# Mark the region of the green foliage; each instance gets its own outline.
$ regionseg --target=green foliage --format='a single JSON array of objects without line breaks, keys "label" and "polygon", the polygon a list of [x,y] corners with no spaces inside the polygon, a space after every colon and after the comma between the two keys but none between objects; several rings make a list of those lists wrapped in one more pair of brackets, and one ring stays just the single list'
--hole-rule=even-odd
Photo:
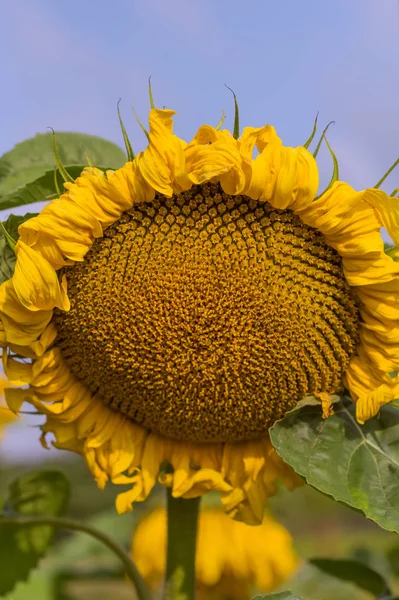
[{"label": "green foliage", "polygon": [[298,596],[290,591],[284,591],[286,592],[275,593],[270,595],[264,596],[257,596],[252,600],[306,600],[303,598]]},{"label": "green foliage", "polygon": [[[11,208],[41,201],[50,200],[58,196],[57,190],[55,184],[54,168],[44,172],[41,176],[21,187],[6,194],[0,198],[0,210]],[[86,165],[71,165],[66,167],[69,174],[74,178],[79,176]],[[56,174],[59,189],[64,192],[63,181],[58,171]]]},{"label": "green foliage", "polygon": [[396,246],[391,246],[387,244],[384,244],[384,249],[386,254],[391,257],[394,261],[398,261],[399,259],[399,248]]},{"label": "green foliage", "polygon": [[[13,149],[0,157],[0,199],[21,187],[39,178],[47,171],[54,169],[55,163],[52,133],[38,134],[34,137],[17,144]],[[61,132],[56,134],[58,154],[63,165],[88,165],[87,156],[93,165],[109,165],[109,168],[119,168],[127,161],[124,153],[118,146],[107,140],[96,136],[77,133]]]},{"label": "green foliage", "polygon": [[337,578],[341,580],[353,583],[358,587],[373,594],[377,600],[390,600],[392,597],[392,593],[386,582],[382,576],[368,566],[357,561],[351,560],[312,559],[310,563],[324,573]]},{"label": "green foliage", "polygon": [[[4,230],[0,228],[0,284],[12,277],[16,261],[16,257],[14,252],[7,240]],[[18,232],[18,228],[20,224],[33,217],[36,216],[36,213],[28,213],[23,216],[19,216],[11,214],[4,223],[4,226],[9,235],[17,242],[19,236]]]},{"label": "green foliage", "polygon": [[335,407],[335,414],[324,421],[321,417],[321,410],[319,406],[305,406],[290,413],[282,420],[276,423],[270,432],[273,445],[282,458],[313,487],[337,500],[363,512],[366,516],[388,530],[399,533],[399,410],[388,405],[381,409],[379,417],[370,420],[361,427],[357,422],[355,416],[355,403],[343,397]]},{"label": "green foliage", "polygon": [[59,516],[65,512],[69,495],[69,485],[67,480],[61,472],[53,471],[41,471],[20,477],[11,484],[9,491],[9,496],[5,504],[3,515],[0,516],[0,596],[13,590],[18,581],[25,580],[38,561],[44,554],[54,535],[54,529],[47,525],[26,526],[7,522],[6,516]]},{"label": "green foliage", "polygon": [[[59,190],[63,190],[61,173],[54,172],[55,161],[53,143],[53,135],[49,134],[40,134],[17,145],[14,149],[0,157],[0,210],[26,205],[36,202],[49,200],[59,195]],[[111,142],[95,136],[75,133],[58,133],[57,138],[57,151],[61,161],[65,166],[72,179],[78,177],[88,161],[104,170],[111,168],[117,169],[126,162],[126,156],[120,148]],[[0,284],[12,276],[15,264],[15,255],[6,238],[4,231],[0,230]],[[20,224],[34,215],[29,213],[22,217],[11,215],[4,224],[6,230],[14,240],[18,239],[17,229]],[[107,165],[103,167],[98,165]]]},{"label": "green foliage", "polygon": [[[62,568],[66,563],[69,567],[77,567],[84,562],[86,571],[89,563],[98,559],[106,561],[108,568],[120,568],[120,561],[117,556],[110,554],[109,549],[97,539],[91,536],[83,535],[79,532],[65,539],[58,546],[57,557],[57,561]],[[85,522],[94,528],[103,532],[117,541],[124,547],[129,547],[132,535],[133,524],[137,519],[136,511],[122,515],[118,515],[113,505],[110,509],[93,517],[86,518]]]}]

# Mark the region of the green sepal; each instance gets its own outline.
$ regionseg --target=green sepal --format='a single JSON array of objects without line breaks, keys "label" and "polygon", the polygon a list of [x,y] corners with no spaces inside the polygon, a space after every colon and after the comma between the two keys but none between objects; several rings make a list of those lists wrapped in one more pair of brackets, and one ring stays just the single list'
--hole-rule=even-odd
[{"label": "green sepal", "polygon": [[87,162],[88,167],[93,167],[93,165],[86,151],[84,154],[84,155]]},{"label": "green sepal", "polygon": [[131,162],[135,159],[135,155],[133,150],[127,133],[122,119],[120,111],[119,106],[121,99],[119,99],[117,105],[117,109],[119,121],[124,141],[127,155],[128,157],[128,161]]},{"label": "green sepal", "polygon": [[150,76],[148,81],[149,93],[149,97],[150,105],[151,109],[155,109],[155,107],[153,97],[152,87],[151,82],[151,77],[153,76]]},{"label": "green sepal", "polygon": [[313,140],[315,136],[317,129],[317,124],[319,113],[318,111],[317,113],[314,122],[314,124],[312,132],[310,136],[303,146],[304,148],[308,149],[309,146]]},{"label": "green sepal", "polygon": [[[384,252],[389,256],[396,262],[399,260],[399,248],[396,246],[392,246],[384,248]],[[394,402],[391,403],[394,405]]]},{"label": "green sepal", "polygon": [[318,195],[315,199],[316,200],[329,190],[338,179],[339,177],[339,170],[338,161],[335,154],[332,149],[328,141],[326,136],[323,137],[325,141],[332,158],[334,167],[333,168],[333,173],[330,181],[328,185],[322,193]]},{"label": "green sepal", "polygon": [[335,121],[330,121],[324,129],[313,154],[313,157],[316,158],[320,149],[323,139],[325,139],[325,135],[332,124],[335,124]]},{"label": "green sepal", "polygon": [[148,132],[140,121],[136,112],[134,108],[135,107],[132,107],[136,120],[143,132],[147,138],[148,142],[150,141],[149,134],[149,132]]},{"label": "green sepal", "polygon": [[232,89],[228,86],[225,83],[225,87],[230,90],[233,95],[234,99],[235,113],[234,120],[234,124],[233,135],[234,139],[238,139],[240,134],[239,119],[239,109],[237,100],[236,95]]},{"label": "green sepal", "polygon": [[58,196],[61,196],[62,194],[62,192],[59,186],[58,182],[57,171],[58,173],[57,168],[54,168],[54,186],[56,190]]},{"label": "green sepal", "polygon": [[220,120],[216,126],[215,128],[216,130],[220,130],[226,118],[225,112],[223,111],[222,110],[222,115]]},{"label": "green sepal", "polygon": [[378,189],[386,179],[399,163],[399,157],[392,165],[388,170],[377,183],[374,187],[374,189]]},{"label": "green sepal", "polygon": [[53,147],[56,164],[62,178],[63,178],[64,182],[69,182],[73,183],[75,181],[67,171],[60,160],[57,148],[56,137],[55,131],[51,128],[50,129],[52,130],[53,140]]},{"label": "green sepal", "polygon": [[15,253],[16,242],[8,232],[3,222],[1,220],[0,222],[1,228],[5,236],[7,242],[12,251]]}]

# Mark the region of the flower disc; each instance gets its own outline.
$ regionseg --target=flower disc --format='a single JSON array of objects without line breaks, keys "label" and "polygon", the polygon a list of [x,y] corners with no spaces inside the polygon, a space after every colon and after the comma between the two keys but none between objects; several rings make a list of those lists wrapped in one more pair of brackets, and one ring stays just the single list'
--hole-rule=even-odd
[{"label": "flower disc", "polygon": [[112,408],[149,430],[174,439],[201,442],[250,440],[264,435],[275,420],[280,418],[301,399],[310,394],[338,389],[357,342],[359,316],[354,297],[343,275],[341,259],[317,230],[305,225],[291,210],[278,210],[244,196],[229,196],[216,184],[207,183],[171,198],[158,195],[153,202],[137,205],[106,230],[103,237],[95,242],[82,263],[66,268],[71,308],[70,312],[56,311],[54,319],[58,333],[56,342],[73,374]]}]

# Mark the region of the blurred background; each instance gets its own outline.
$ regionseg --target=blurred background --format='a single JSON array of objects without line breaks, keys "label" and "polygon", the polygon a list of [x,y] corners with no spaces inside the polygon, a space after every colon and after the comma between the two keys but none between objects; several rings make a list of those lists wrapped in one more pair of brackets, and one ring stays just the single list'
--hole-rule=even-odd
[{"label": "blurred background", "polygon": [[[135,120],[132,105],[144,123],[149,109],[148,79],[151,75],[156,105],[176,109],[175,132],[188,141],[202,123],[217,124],[224,109],[227,116],[225,126],[232,129],[234,116],[232,96],[223,84],[233,87],[239,101],[241,126],[273,124],[286,145],[300,145],[309,137],[317,111],[321,127],[333,120],[328,136],[340,164],[340,177],[359,189],[374,185],[399,155],[398,79],[399,49],[399,2],[395,0],[256,0],[245,2],[234,0],[113,0],[67,0],[0,0],[2,74],[0,155],[11,150],[16,143],[52,127],[57,131],[74,131],[101,136],[123,147],[116,109],[118,98],[134,151],[143,149],[146,140]],[[306,486],[292,493],[282,490],[271,502],[271,511],[290,531],[301,560],[314,556],[339,557],[356,556],[388,575],[394,587],[399,570],[399,544],[396,536],[378,528],[359,514],[337,504]],[[72,482],[71,516],[93,522],[128,545],[134,525],[142,514],[163,502],[163,490],[156,490],[147,504],[138,507],[132,515],[117,517],[113,508],[116,490],[98,491],[81,458],[54,449],[46,451],[38,444],[40,417],[26,415],[5,428],[0,444],[0,497],[8,485],[18,474],[44,467],[62,469]],[[20,585],[9,600],[75,600],[95,598],[129,598],[131,593],[115,559],[99,545],[83,535],[60,535],[56,546],[29,583]],[[372,597],[333,579],[327,581],[305,562],[288,587],[312,600],[365,599]],[[319,160],[322,184],[329,180],[332,169],[331,158],[323,148]],[[399,175],[396,171],[384,184],[389,194],[398,183]],[[31,206],[12,211],[22,213],[36,209]],[[0,211],[0,219],[5,219],[11,211]]]}]

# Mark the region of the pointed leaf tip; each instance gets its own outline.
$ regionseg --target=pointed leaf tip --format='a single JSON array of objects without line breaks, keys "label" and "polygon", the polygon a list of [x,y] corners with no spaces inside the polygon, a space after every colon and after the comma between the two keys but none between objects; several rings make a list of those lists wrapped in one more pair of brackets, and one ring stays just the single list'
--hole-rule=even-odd
[{"label": "pointed leaf tip", "polygon": [[125,145],[126,151],[128,157],[128,161],[131,162],[135,159],[135,155],[133,150],[127,133],[121,116],[119,105],[121,101],[120,97],[117,103],[117,111],[120,125]]},{"label": "pointed leaf tip", "polygon": [[234,139],[238,139],[240,134],[239,129],[239,109],[237,100],[236,95],[232,89],[226,84],[225,83],[225,87],[233,94],[234,100],[235,109],[234,126],[233,135]]}]

